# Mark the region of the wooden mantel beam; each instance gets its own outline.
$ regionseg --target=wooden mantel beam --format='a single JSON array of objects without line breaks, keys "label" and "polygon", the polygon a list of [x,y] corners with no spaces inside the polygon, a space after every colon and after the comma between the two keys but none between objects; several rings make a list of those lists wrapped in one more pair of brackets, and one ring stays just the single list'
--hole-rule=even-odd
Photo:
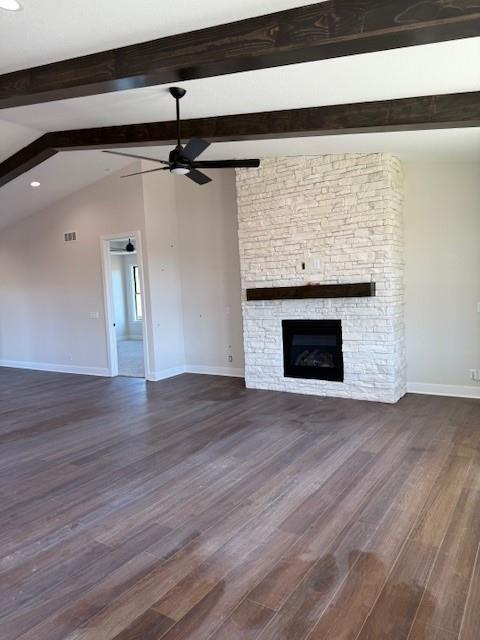
[{"label": "wooden mantel beam", "polygon": [[480,35],[480,6],[477,0],[327,0],[315,4],[186,33],[5,74],[0,76],[0,109],[71,98],[272,67],[476,36]]},{"label": "wooden mantel beam", "polygon": [[[268,139],[291,137],[335,135],[357,133],[406,131],[480,126],[480,92],[469,92],[382,101],[254,113],[186,120],[182,122],[182,133],[185,140],[195,136],[205,138],[211,142]],[[0,187],[60,151],[137,147],[175,144],[176,129],[174,121],[170,121],[96,128],[47,133],[0,164]]]}]

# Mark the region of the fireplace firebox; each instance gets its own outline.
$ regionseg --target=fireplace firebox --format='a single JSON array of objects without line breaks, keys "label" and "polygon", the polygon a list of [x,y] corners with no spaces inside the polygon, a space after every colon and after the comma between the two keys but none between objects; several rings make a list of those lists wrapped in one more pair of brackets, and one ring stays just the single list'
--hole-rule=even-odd
[{"label": "fireplace firebox", "polygon": [[283,339],[284,377],[326,380],[343,382],[344,376],[342,341],[342,329],[340,320],[282,320]]}]

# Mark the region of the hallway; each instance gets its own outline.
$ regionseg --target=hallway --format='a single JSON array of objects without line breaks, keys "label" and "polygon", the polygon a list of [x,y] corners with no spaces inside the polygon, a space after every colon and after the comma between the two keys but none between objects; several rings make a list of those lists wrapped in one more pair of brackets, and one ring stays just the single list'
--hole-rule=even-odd
[{"label": "hallway", "polygon": [[145,378],[144,351],[143,340],[134,339],[134,340],[125,339],[117,341],[118,367],[118,372],[120,376]]}]

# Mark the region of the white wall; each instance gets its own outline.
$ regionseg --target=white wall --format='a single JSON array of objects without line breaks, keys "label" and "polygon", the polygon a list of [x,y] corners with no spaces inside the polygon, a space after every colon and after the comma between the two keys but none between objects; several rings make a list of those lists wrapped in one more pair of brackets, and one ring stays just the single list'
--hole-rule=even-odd
[{"label": "white wall", "polygon": [[[0,239],[0,360],[1,364],[107,374],[107,357],[100,238],[104,234],[129,232],[144,228],[143,197],[140,179],[120,180],[117,173],[112,175],[70,196],[44,211],[33,215],[3,230]],[[77,241],[64,243],[64,232],[77,231]],[[98,312],[98,319],[89,317],[91,312]]]},{"label": "white wall", "polygon": [[[235,194],[230,171],[223,182],[219,174],[216,182],[204,187],[189,184],[188,180],[159,173],[123,181],[115,174],[70,196],[46,210],[35,214],[5,229],[0,236],[0,363],[6,365],[106,374],[108,370],[100,241],[102,235],[142,231],[145,296],[150,303],[151,313],[147,318],[146,329],[152,349],[149,365],[154,377],[160,378],[187,370],[241,374],[242,346]],[[77,242],[65,243],[63,237],[65,231],[77,231]],[[127,314],[125,335],[135,334]],[[199,325],[191,319],[199,314],[205,318]],[[90,312],[98,312],[98,319],[90,318]],[[234,358],[232,363],[227,362],[229,353]],[[188,262],[181,268],[181,257]],[[195,211],[197,218],[190,220]]]},{"label": "white wall", "polygon": [[117,339],[123,339],[128,335],[127,318],[127,307],[125,275],[123,256],[111,254],[110,258],[112,285],[112,292],[114,312],[115,326]]},{"label": "white wall", "polygon": [[200,366],[203,370],[221,371],[226,370],[242,374],[244,366],[239,250],[238,245],[235,170],[209,171],[212,182],[200,187],[188,180],[176,181],[176,193],[179,230],[180,265],[186,365],[191,371]]},{"label": "white wall", "polygon": [[[180,370],[243,375],[243,341],[240,293],[240,271],[238,251],[235,178],[234,171],[211,171],[212,182],[200,187],[187,179],[159,173],[143,175],[148,275],[151,290],[152,326],[155,348],[154,372],[160,378]],[[152,168],[149,163],[143,163],[143,169]]]},{"label": "white wall", "polygon": [[[154,354],[151,368],[157,378],[165,377],[183,371],[185,362],[181,286],[178,258],[178,232],[176,214],[175,177],[159,173],[143,175],[143,185],[145,216],[145,232],[147,261],[146,268],[148,280],[146,295],[150,298],[151,316],[147,321],[151,323]],[[141,163],[144,169],[151,168],[151,163]]]},{"label": "white wall", "polygon": [[480,298],[480,164],[406,164],[405,169],[406,302],[407,350],[409,386],[411,390],[455,393],[480,396],[480,384],[469,380],[469,369],[480,368],[480,314],[477,309]]}]

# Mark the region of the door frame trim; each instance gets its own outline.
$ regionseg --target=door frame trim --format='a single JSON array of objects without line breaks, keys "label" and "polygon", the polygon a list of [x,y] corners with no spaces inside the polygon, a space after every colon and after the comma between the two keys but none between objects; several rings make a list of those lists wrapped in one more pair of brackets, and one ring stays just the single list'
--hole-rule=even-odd
[{"label": "door frame trim", "polygon": [[113,291],[111,273],[111,255],[109,249],[109,241],[135,237],[136,242],[136,250],[140,276],[143,311],[142,333],[144,352],[145,380],[152,380],[151,357],[151,342],[149,338],[147,329],[150,317],[150,306],[146,293],[142,235],[140,230],[119,233],[102,235],[100,239],[101,248],[104,300],[105,323],[107,354],[109,377],[119,376],[118,370],[117,339],[114,324],[114,318]]}]

